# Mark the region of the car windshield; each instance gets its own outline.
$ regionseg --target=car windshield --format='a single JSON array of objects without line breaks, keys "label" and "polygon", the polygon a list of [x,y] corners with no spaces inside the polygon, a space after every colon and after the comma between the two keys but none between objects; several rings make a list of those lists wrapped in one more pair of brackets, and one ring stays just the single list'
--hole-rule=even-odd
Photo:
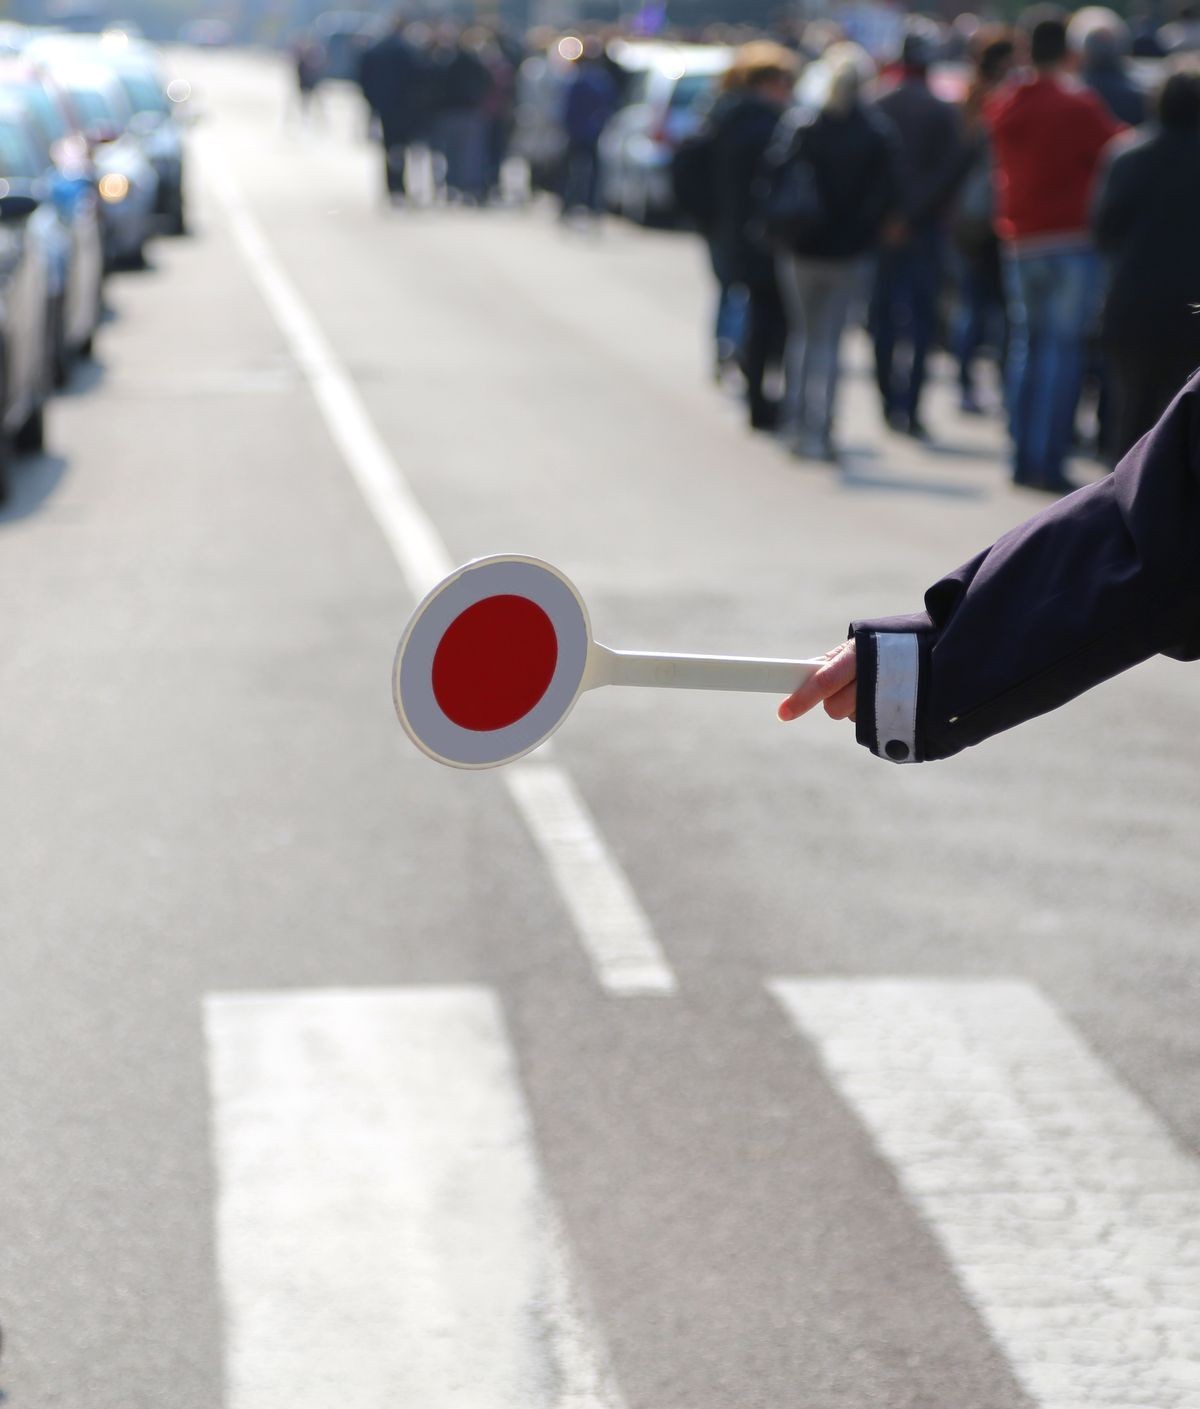
[{"label": "car windshield", "polygon": [[61,110],[47,91],[37,81],[13,85],[12,91],[17,94],[47,142],[52,143],[67,135],[68,128]]},{"label": "car windshield", "polygon": [[100,124],[116,125],[117,119],[104,94],[93,88],[70,88],[70,96],[84,125],[89,126]]},{"label": "car windshield", "polygon": [[122,87],[134,112],[149,112],[163,114],[169,112],[169,105],[163,92],[156,80],[150,74],[132,73],[124,73],[119,76]]},{"label": "car windshield", "polygon": [[26,134],[20,123],[10,118],[0,116],[0,178],[31,180],[39,175],[34,155]]}]

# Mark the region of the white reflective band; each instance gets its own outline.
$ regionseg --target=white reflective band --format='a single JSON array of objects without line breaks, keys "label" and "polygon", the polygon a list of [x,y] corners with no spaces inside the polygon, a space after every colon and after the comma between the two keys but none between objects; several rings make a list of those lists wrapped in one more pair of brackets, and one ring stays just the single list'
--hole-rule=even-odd
[{"label": "white reflective band", "polygon": [[915,633],[882,633],[875,636],[877,654],[875,702],[876,754],[896,762],[910,762],[915,760],[916,707],[919,676],[919,648]]}]

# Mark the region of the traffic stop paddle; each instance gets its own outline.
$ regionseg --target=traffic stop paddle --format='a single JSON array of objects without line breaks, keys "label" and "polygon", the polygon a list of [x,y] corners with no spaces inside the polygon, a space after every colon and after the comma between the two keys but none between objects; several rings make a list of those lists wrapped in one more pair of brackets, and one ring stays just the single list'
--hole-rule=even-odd
[{"label": "traffic stop paddle", "polygon": [[401,637],[393,669],[393,697],[400,722],[418,748],[435,760],[458,768],[481,769],[513,761],[539,746],[562,724],[582,692],[605,684],[791,694],[821,662],[615,651],[593,640],[587,608],[573,584],[551,564],[523,555],[496,555],[468,562],[432,589],[416,608]]}]

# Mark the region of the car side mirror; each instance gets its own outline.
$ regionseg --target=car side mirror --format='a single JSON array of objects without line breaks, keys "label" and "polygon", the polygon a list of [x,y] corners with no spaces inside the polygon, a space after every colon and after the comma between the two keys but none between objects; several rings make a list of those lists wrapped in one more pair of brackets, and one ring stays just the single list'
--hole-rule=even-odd
[{"label": "car side mirror", "polygon": [[40,202],[36,197],[30,194],[20,194],[11,193],[0,196],[0,222],[13,222],[27,219],[38,207]]}]

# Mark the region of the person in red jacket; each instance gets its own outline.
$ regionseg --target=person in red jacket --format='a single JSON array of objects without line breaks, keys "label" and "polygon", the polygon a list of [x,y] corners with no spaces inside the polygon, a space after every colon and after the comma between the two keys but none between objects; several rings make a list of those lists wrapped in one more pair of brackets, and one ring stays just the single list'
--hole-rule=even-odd
[{"label": "person in red jacket", "polygon": [[1011,330],[1007,387],[1013,447],[1013,481],[1058,493],[1071,487],[1064,469],[1071,442],[1083,368],[1084,340],[1098,305],[1100,273],[1089,232],[1090,201],[1101,155],[1108,142],[1123,129],[1093,93],[1071,82],[1065,71],[1068,51],[1065,21],[1058,12],[1038,10],[1027,16],[1032,73],[997,96],[986,110],[996,165],[997,231],[1004,245],[1006,291]]}]

